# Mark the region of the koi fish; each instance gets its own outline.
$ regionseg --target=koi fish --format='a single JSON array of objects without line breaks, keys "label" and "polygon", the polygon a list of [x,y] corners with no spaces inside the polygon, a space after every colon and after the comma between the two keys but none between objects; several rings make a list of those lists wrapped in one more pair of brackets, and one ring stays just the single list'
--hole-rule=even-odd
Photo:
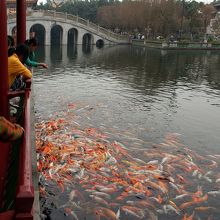
[{"label": "koi fish", "polygon": [[95,214],[101,216],[105,217],[110,220],[119,220],[119,218],[120,212],[116,214],[110,209],[103,207],[96,207],[95,210]]},{"label": "koi fish", "polygon": [[103,198],[93,195],[88,195],[97,202],[101,204],[105,204],[107,207],[109,205],[107,201],[106,202]]},{"label": "koi fish", "polygon": [[95,186],[98,190],[102,192],[109,193],[116,192],[117,191],[116,188],[110,187],[109,188],[104,186],[97,186],[99,185]]},{"label": "koi fish", "polygon": [[215,182],[218,183],[220,182],[220,178],[218,178],[218,180],[217,178]]},{"label": "koi fish", "polygon": [[102,196],[108,199],[111,199],[111,196],[108,194],[104,192],[103,192],[96,191],[92,192],[92,195],[99,196],[103,197]]},{"label": "koi fish", "polygon": [[183,220],[193,220],[194,214],[194,212],[189,216],[188,217],[186,213],[182,219]]},{"label": "koi fish", "polygon": [[175,200],[184,198],[185,197],[190,195],[187,193],[184,194],[178,195],[174,198]]},{"label": "koi fish", "polygon": [[208,195],[217,196],[215,195],[220,195],[220,190],[216,191],[211,191],[207,192]]},{"label": "koi fish", "polygon": [[143,219],[145,215],[144,216],[144,212],[140,209],[139,208],[139,213],[137,213],[137,209],[136,211],[135,207],[127,206],[122,206],[121,208],[125,213],[129,213],[129,214],[134,216],[140,219]]},{"label": "koi fish", "polygon": [[182,210],[187,208],[192,205],[197,203],[201,203],[207,200],[208,199],[208,195],[206,194],[202,197],[197,197],[193,198],[193,201],[188,202],[181,204],[179,208]]},{"label": "koi fish", "polygon": [[169,211],[172,211],[179,215],[180,215],[180,212],[178,208],[176,206],[176,208],[171,205],[163,205],[163,209],[165,214],[168,214]]},{"label": "koi fish", "polygon": [[204,206],[199,206],[201,207],[196,207],[195,210],[198,211],[205,211],[212,210],[216,210],[216,208],[215,207],[211,207],[207,206],[208,207]]}]

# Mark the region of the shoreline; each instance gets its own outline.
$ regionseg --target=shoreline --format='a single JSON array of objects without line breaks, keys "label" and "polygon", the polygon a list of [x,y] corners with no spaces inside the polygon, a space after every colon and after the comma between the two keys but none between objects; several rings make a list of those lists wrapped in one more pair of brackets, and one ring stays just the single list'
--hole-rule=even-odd
[{"label": "shoreline", "polygon": [[210,50],[216,51],[220,50],[220,44],[202,43],[190,42],[186,43],[184,42],[171,42],[153,41],[149,41],[143,40],[133,39],[131,44],[134,46],[140,46],[148,48],[158,49],[163,50],[185,50],[183,51],[190,50]]}]

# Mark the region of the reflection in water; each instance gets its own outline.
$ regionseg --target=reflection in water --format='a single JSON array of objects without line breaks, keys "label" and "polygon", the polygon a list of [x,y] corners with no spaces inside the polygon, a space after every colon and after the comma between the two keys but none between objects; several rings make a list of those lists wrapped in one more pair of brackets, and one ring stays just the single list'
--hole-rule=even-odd
[{"label": "reflection in water", "polygon": [[[208,199],[208,203],[200,203],[201,206],[214,206],[218,198],[210,195],[219,193],[220,187],[218,180],[220,173],[218,162],[220,136],[219,138],[220,128],[219,112],[220,102],[220,78],[219,74],[220,64],[219,52],[170,51],[162,52],[158,50],[126,46],[115,46],[98,49],[93,46],[87,53],[84,48],[80,46],[76,48],[51,48],[51,63],[47,73],[42,73],[46,70],[37,69],[34,78],[36,117],[40,120],[49,120],[51,114],[55,113],[62,118],[67,112],[66,119],[70,125],[61,131],[66,131],[62,137],[56,138],[56,141],[66,136],[70,129],[76,135],[73,131],[74,126],[80,129],[94,128],[110,136],[110,143],[116,141],[122,143],[122,146],[127,147],[131,156],[145,161],[156,160],[166,167],[167,173],[170,166],[176,166],[174,171],[169,170],[175,177],[174,182],[179,188],[181,184],[185,187],[181,191],[184,195],[184,191],[197,192],[198,197],[191,195],[192,199],[198,202],[202,199]],[[168,186],[172,197],[162,196],[167,206],[157,205],[153,213],[164,212],[174,206],[172,202],[183,208],[182,202],[168,201],[179,193],[172,183],[161,183]],[[49,198],[42,207],[49,210],[52,219],[70,219],[70,215],[63,217],[63,213]],[[219,213],[213,208],[197,208],[194,215],[195,219],[207,219],[209,215],[213,216],[213,220],[217,220]],[[134,162],[130,156],[121,162],[123,167],[126,163],[130,169],[138,169],[141,162]],[[174,133],[179,136],[178,149],[173,146],[174,142],[169,138],[164,142],[164,138],[170,133]],[[180,219],[184,216],[184,212],[178,213],[168,211],[168,218],[163,217],[158,219]],[[59,206],[69,199],[67,194],[56,196]],[[178,174],[188,179],[186,183],[175,183]],[[68,104],[72,106],[80,106],[74,111],[65,109]],[[173,158],[182,158],[177,165],[166,156]],[[187,174],[182,167],[193,166],[192,170]],[[122,210],[122,219],[133,219],[128,215]],[[143,200],[143,195],[137,194],[136,203]],[[193,213],[192,209],[186,210],[187,216]],[[150,157],[148,154],[149,148],[154,156]],[[170,149],[162,148],[161,142],[166,148],[168,143]],[[116,214],[118,205],[113,208]],[[68,118],[72,112],[74,118]],[[136,187],[140,189],[141,185],[137,183]],[[203,209],[209,210],[200,214]],[[142,154],[141,148],[147,155]],[[122,188],[116,188],[121,192]],[[64,193],[72,191],[69,189]],[[46,48],[47,53],[50,48]],[[161,158],[162,154],[165,159]],[[214,162],[210,162],[213,158]],[[133,163],[129,165],[129,161]],[[161,166],[157,169],[161,170]],[[199,186],[203,186],[201,190]]]},{"label": "reflection in water", "polygon": [[39,48],[37,49],[36,56],[36,60],[40,62],[43,62],[45,58],[46,54],[45,48],[46,50],[46,48],[40,44]]},{"label": "reflection in water", "polygon": [[77,46],[75,45],[70,45],[72,46],[68,46],[67,49],[67,55],[70,60],[76,59],[77,55]]},{"label": "reflection in water", "polygon": [[83,44],[82,46],[82,50],[84,54],[90,54],[91,52],[91,48],[92,50],[93,45],[89,44]]},{"label": "reflection in water", "polygon": [[[58,45],[60,46],[51,45],[50,49],[51,63],[58,64],[62,62],[62,56],[63,58],[62,51],[62,46]],[[64,56],[66,56],[65,54]]]}]

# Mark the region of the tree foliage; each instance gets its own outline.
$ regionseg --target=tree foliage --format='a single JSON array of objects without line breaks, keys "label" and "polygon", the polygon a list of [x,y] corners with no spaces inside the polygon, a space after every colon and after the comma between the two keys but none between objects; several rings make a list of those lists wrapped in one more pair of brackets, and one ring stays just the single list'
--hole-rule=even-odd
[{"label": "tree foliage", "polygon": [[148,33],[150,32],[150,36],[152,37],[160,35],[166,37],[172,34],[178,36],[182,35],[198,36],[205,33],[206,28],[209,24],[212,17],[214,16],[215,10],[212,5],[201,3],[195,1],[175,0],[141,0],[137,1],[125,0],[121,1],[115,0],[87,0],[83,1],[79,0],[68,0],[63,4],[60,7],[54,8],[51,0],[47,0],[47,3],[43,5],[39,5],[38,8],[42,9],[51,10],[51,9],[76,15],[89,20],[110,29],[124,31],[131,33],[135,32]]}]

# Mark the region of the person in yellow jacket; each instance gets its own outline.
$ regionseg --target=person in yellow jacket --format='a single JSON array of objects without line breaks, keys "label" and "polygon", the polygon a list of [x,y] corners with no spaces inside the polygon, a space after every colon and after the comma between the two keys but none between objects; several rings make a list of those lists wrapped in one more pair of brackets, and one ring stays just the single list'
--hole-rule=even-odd
[{"label": "person in yellow jacket", "polygon": [[13,123],[12,123],[6,119],[4,117],[0,116],[0,141],[3,142],[9,142],[14,141],[22,137],[24,132],[24,130],[20,125]]},{"label": "person in yellow jacket", "polygon": [[8,56],[8,78],[9,88],[13,90],[25,89],[25,80],[28,79],[32,78],[32,74],[29,69],[24,66],[23,64],[27,59],[29,55],[29,47],[24,44],[19,44],[13,52],[12,50]]}]

